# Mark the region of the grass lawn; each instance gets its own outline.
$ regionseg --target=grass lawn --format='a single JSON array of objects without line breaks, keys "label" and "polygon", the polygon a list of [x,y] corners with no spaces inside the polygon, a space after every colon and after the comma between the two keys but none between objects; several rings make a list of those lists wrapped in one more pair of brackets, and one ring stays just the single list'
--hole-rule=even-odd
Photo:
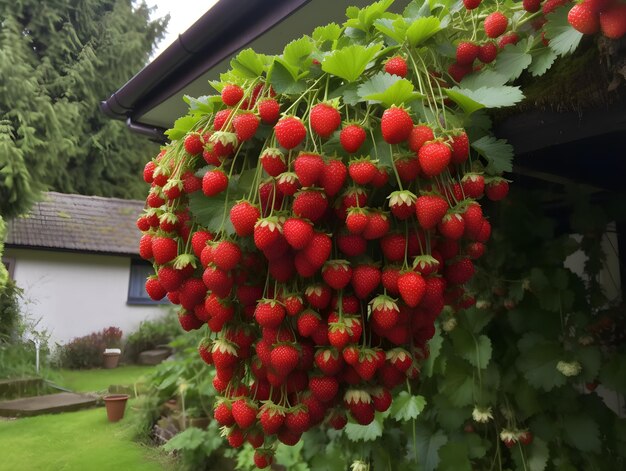
[{"label": "grass lawn", "polygon": [[0,461],[0,470],[16,470],[25,471],[36,470],[99,471],[158,471],[175,469],[167,457],[156,450],[141,446],[130,439],[128,430],[125,426],[132,411],[128,403],[125,418],[119,423],[108,423],[104,407],[81,411],[19,419],[11,421],[0,421],[0,440],[2,451]]},{"label": "grass lawn", "polygon": [[132,387],[141,377],[153,371],[154,366],[148,366],[128,365],[110,369],[70,370],[59,370],[52,380],[59,385],[76,392],[89,392],[106,390],[111,385],[120,385]]}]

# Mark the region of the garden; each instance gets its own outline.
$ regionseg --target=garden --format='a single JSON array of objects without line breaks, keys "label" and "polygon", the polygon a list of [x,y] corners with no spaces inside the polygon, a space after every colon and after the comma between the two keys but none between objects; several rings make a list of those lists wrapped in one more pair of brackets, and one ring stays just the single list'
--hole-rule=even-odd
[{"label": "garden", "polygon": [[[115,327],[73,341],[47,357],[63,367],[43,371],[50,381],[76,391],[124,391],[131,396],[125,420],[109,426],[100,409],[0,423],[0,439],[28,451],[30,442],[66,429],[75,441],[62,446],[82,447],[83,431],[98,429],[74,457],[76,470],[96,461],[130,469],[249,470],[269,468],[301,471],[464,470],[601,470],[626,468],[626,328],[620,271],[624,259],[618,247],[626,219],[624,192],[565,180],[525,179],[514,165],[515,149],[497,134],[497,124],[523,109],[567,106],[553,84],[575,80],[598,89],[594,99],[617,102],[623,89],[623,57],[617,44],[626,32],[626,4],[612,0],[493,2],[412,1],[401,13],[391,11],[393,1],[383,0],[362,8],[348,7],[345,24],[328,24],[286,45],[281,55],[271,56],[245,49],[230,61],[231,69],[209,84],[215,94],[186,99],[190,109],[166,132],[169,141],[145,167],[142,176],[149,186],[145,212],[138,218],[140,256],[154,265],[145,289],[153,300],[169,299],[177,311],[156,322],[147,322],[124,339]],[[7,303],[0,316],[6,326],[0,350],[0,373],[10,377],[34,364],[31,346],[20,343],[18,304]],[[140,353],[168,343],[172,356],[154,367],[125,366],[97,371],[105,348],[121,348],[126,366],[136,361]],[[566,104],[583,113],[588,93],[568,95]],[[120,449],[115,458],[106,457],[101,442]],[[56,441],[44,455],[54,460],[59,447]],[[15,465],[38,456],[21,455]]]}]

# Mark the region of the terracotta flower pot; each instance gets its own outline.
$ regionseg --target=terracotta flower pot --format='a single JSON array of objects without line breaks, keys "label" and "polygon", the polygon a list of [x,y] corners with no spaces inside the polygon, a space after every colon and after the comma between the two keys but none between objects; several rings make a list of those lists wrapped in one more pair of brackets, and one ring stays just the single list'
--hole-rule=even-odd
[{"label": "terracotta flower pot", "polygon": [[103,366],[105,369],[109,369],[116,368],[118,365],[121,354],[122,353],[112,352],[107,352],[103,353]]},{"label": "terracotta flower pot", "polygon": [[102,397],[105,402],[108,420],[111,422],[116,422],[122,419],[124,415],[127,401],[129,399],[129,395],[125,394],[113,394]]}]

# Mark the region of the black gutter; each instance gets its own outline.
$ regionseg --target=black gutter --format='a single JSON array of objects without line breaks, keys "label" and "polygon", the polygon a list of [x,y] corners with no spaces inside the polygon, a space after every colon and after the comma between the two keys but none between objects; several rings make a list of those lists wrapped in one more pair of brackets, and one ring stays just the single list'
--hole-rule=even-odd
[{"label": "black gutter", "polygon": [[100,108],[103,113],[113,119],[126,120],[131,129],[158,140],[163,140],[163,129],[135,121],[141,116],[179,91],[222,61],[237,52],[310,1],[305,0],[220,0],[161,54],[106,100],[101,102]]}]

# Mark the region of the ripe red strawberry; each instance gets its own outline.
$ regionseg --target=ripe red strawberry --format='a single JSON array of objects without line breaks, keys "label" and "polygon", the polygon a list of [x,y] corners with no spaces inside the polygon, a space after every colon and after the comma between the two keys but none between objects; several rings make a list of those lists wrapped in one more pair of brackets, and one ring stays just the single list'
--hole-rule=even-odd
[{"label": "ripe red strawberry", "polygon": [[260,101],[258,105],[258,109],[259,115],[264,124],[274,124],[278,120],[280,112],[280,105],[275,99],[271,98],[267,98]]},{"label": "ripe red strawberry", "polygon": [[340,372],[344,365],[343,357],[337,353],[336,349],[332,347],[326,347],[318,350],[315,354],[315,365],[327,376],[332,376]]},{"label": "ripe red strawberry", "polygon": [[330,260],[325,263],[322,272],[322,276],[326,284],[327,284],[332,288],[336,290],[342,289],[348,285],[352,277],[352,269],[349,262],[346,260]]},{"label": "ripe red strawberry", "polygon": [[329,304],[331,299],[332,293],[329,287],[321,283],[317,283],[308,286],[305,290],[305,298],[309,305],[316,309],[321,310],[325,309]]},{"label": "ripe red strawberry", "polygon": [[445,238],[453,240],[458,240],[463,236],[465,225],[463,217],[457,213],[450,214],[446,214],[443,218],[438,224],[438,230]]},{"label": "ripe red strawberry", "polygon": [[338,159],[330,159],[325,165],[319,180],[319,185],[321,186],[328,197],[332,197],[338,194],[344,184],[347,177],[347,169],[344,163]]},{"label": "ripe red strawberry", "polygon": [[253,234],[255,226],[255,224],[260,217],[260,210],[258,206],[251,204],[249,201],[243,200],[238,202],[231,208],[230,217],[231,222],[238,236],[243,237],[249,236]]},{"label": "ripe red strawberry", "polygon": [[244,90],[240,86],[232,84],[228,84],[222,89],[221,94],[222,101],[225,105],[230,106],[234,106],[242,99],[244,94]]},{"label": "ripe red strawberry", "polygon": [[258,410],[256,406],[250,401],[246,399],[238,399],[232,403],[232,414],[235,421],[240,428],[244,430],[249,428],[256,423],[256,417]]},{"label": "ripe red strawberry", "polygon": [[413,128],[408,139],[408,146],[412,151],[417,153],[419,150],[426,142],[434,140],[435,138],[433,131],[429,126],[420,124],[413,127]]},{"label": "ripe red strawberry", "polygon": [[146,260],[150,260],[153,256],[152,249],[152,236],[149,234],[145,234],[140,238],[139,249],[139,253],[142,258]]},{"label": "ripe red strawberry", "polygon": [[294,163],[294,170],[300,182],[303,187],[310,187],[315,185],[322,175],[325,165],[322,157],[318,154],[301,152],[295,160]]},{"label": "ripe red strawberry", "polygon": [[241,261],[242,255],[241,249],[235,242],[227,240],[223,240],[215,244],[212,251],[213,261],[220,269],[225,271],[232,270]]},{"label": "ripe red strawberry", "polygon": [[237,115],[233,120],[232,124],[236,134],[237,138],[240,142],[246,141],[252,139],[256,133],[259,125],[259,118],[254,114],[250,112],[246,112]]},{"label": "ripe red strawberry", "polygon": [[456,62],[450,64],[448,68],[448,73],[453,80],[457,82],[461,82],[464,77],[469,74],[473,71],[472,64],[460,64]]},{"label": "ripe red strawberry", "polygon": [[384,412],[388,410],[391,405],[392,401],[392,395],[388,389],[381,388],[377,388],[371,393],[372,399],[372,403],[376,411],[380,412]]},{"label": "ripe red strawberry", "polygon": [[466,9],[468,10],[472,10],[477,8],[480,4],[482,0],[463,0],[463,3]]},{"label": "ripe red strawberry", "polygon": [[341,409],[337,408],[333,409],[328,419],[328,423],[336,430],[341,430],[346,426],[348,421],[345,412]]},{"label": "ripe red strawberry", "polygon": [[158,208],[162,206],[165,202],[164,198],[162,198],[160,191],[156,190],[151,190],[146,200],[147,205],[152,208]]},{"label": "ripe red strawberry", "polygon": [[415,206],[416,196],[408,190],[404,190],[400,191],[394,191],[388,196],[390,209],[393,215],[400,220],[406,219],[412,216],[415,212]]},{"label": "ripe red strawberry", "polygon": [[523,430],[520,434],[518,438],[519,442],[524,445],[530,445],[533,441],[533,433],[528,430]]},{"label": "ripe red strawberry", "polygon": [[587,4],[583,3],[574,5],[568,14],[568,21],[573,28],[584,34],[596,34],[600,29],[600,19],[597,13],[592,10]]},{"label": "ripe red strawberry", "polygon": [[295,173],[291,172],[282,172],[276,180],[276,186],[281,196],[293,196],[296,192],[301,186]]},{"label": "ripe red strawberry", "polygon": [[461,182],[464,195],[467,197],[474,199],[479,199],[483,195],[485,187],[485,180],[483,176],[476,173],[471,172],[464,175]]},{"label": "ripe red strawberry", "polygon": [[351,283],[353,287],[354,291],[358,298],[365,299],[377,288],[381,280],[381,272],[377,267],[371,264],[360,264],[353,269],[353,273]]},{"label": "ripe red strawberry", "polygon": [[377,168],[374,162],[373,163],[369,157],[366,158],[351,160],[348,167],[348,173],[354,182],[360,185],[365,185],[371,182],[377,174]]},{"label": "ripe red strawberry", "polygon": [[228,177],[222,170],[218,169],[214,169],[205,173],[202,180],[202,190],[205,195],[210,197],[218,194],[226,190],[228,183]]},{"label": "ripe red strawberry", "polygon": [[451,136],[450,146],[451,150],[451,162],[455,164],[462,164],[468,159],[469,155],[469,139],[465,131],[461,131]]},{"label": "ripe red strawberry", "polygon": [[268,217],[264,218],[258,219],[254,226],[253,232],[254,234],[254,241],[257,248],[261,250],[268,250],[273,246],[280,237],[281,231],[280,224],[277,217]]},{"label": "ripe red strawberry", "polygon": [[493,201],[498,201],[504,199],[507,195],[509,190],[509,186],[508,182],[504,178],[497,177],[490,179],[485,189],[485,192],[488,198]]},{"label": "ripe red strawberry", "polygon": [[230,426],[234,425],[235,421],[233,417],[231,408],[230,404],[225,401],[220,401],[216,403],[213,413],[214,418],[220,425],[225,426]]},{"label": "ripe red strawberry", "polygon": [[506,45],[511,44],[516,45],[519,40],[520,39],[517,33],[514,32],[503,35],[498,41],[498,48],[503,49]]},{"label": "ripe red strawberry", "polygon": [[404,108],[393,106],[384,111],[381,120],[381,130],[383,138],[388,144],[398,144],[407,140],[409,137],[413,128],[413,122],[409,114]]},{"label": "ripe red strawberry", "polygon": [[498,51],[497,45],[490,41],[480,46],[480,49],[478,53],[478,58],[482,63],[487,64],[492,62],[496,59]]},{"label": "ripe red strawberry", "polygon": [[314,189],[304,189],[299,191],[295,194],[292,206],[293,213],[297,216],[303,218],[308,219],[315,223],[319,221],[324,215],[328,206],[328,201],[324,193]]},{"label": "ripe red strawberry", "polygon": [[166,291],[176,291],[180,286],[184,280],[182,271],[178,270],[171,266],[164,266],[158,269],[157,275],[160,283]]},{"label": "ripe red strawberry", "polygon": [[416,155],[399,155],[394,158],[394,163],[397,172],[402,182],[408,183],[412,182],[416,179],[420,172],[420,168],[418,159]]},{"label": "ripe red strawberry", "polygon": [[538,12],[541,7],[541,1],[543,0],[523,0],[523,7],[527,12],[532,13]]},{"label": "ripe red strawberry", "polygon": [[463,214],[463,217],[465,221],[465,235],[469,237],[473,237],[479,233],[484,220],[483,215],[482,209],[479,203],[473,203],[468,206]]},{"label": "ripe red strawberry", "polygon": [[[368,348],[362,348],[359,354],[359,361],[354,366],[355,369],[360,377],[365,381],[370,381],[375,376],[376,372],[381,364],[378,357],[376,350]],[[383,358],[382,356],[384,364],[384,355]]]},{"label": "ripe red strawberry", "polygon": [[358,207],[353,207],[348,209],[345,221],[346,227],[350,233],[355,234],[359,234],[363,232],[368,225],[369,217],[369,211],[366,209]]},{"label": "ripe red strawberry", "polygon": [[602,33],[605,36],[612,39],[619,39],[626,34],[626,4],[617,2],[615,4],[609,7],[600,13],[600,25]]},{"label": "ripe red strawberry", "polygon": [[284,160],[284,156],[280,150],[276,148],[271,147],[263,150],[259,159],[261,164],[263,168],[267,174],[273,177],[277,177],[281,174],[287,170],[287,166]]},{"label": "ripe red strawberry", "polygon": [[422,277],[417,273],[413,271],[405,271],[407,272],[402,272],[398,278],[398,290],[403,301],[410,307],[416,307],[420,302],[424,296],[426,289],[426,283]]},{"label": "ripe red strawberry", "polygon": [[473,276],[475,271],[473,264],[471,260],[467,258],[464,258],[452,264],[447,266],[445,272],[445,277],[448,282],[455,284],[463,284],[470,280]]},{"label": "ripe red strawberry", "polygon": [[261,327],[276,328],[281,324],[285,316],[285,310],[282,304],[273,299],[264,299],[266,298],[258,300],[254,313],[255,319]]},{"label": "ripe red strawberry", "polygon": [[484,23],[484,27],[486,35],[491,38],[496,38],[503,34],[506,30],[508,26],[508,20],[506,16],[500,12],[495,12],[490,14],[485,18]]},{"label": "ripe red strawberry", "polygon": [[407,246],[407,242],[405,236],[397,233],[391,233],[386,235],[381,239],[380,244],[385,259],[389,262],[397,262],[404,259]]},{"label": "ripe red strawberry", "polygon": [[290,431],[299,435],[309,429],[310,423],[310,417],[308,411],[301,406],[290,409],[287,411],[284,424],[284,428]]},{"label": "ripe red strawberry", "polygon": [[363,231],[362,236],[367,240],[372,240],[380,238],[387,234],[390,229],[390,219],[387,213],[380,210],[370,210],[368,218],[368,223]]},{"label": "ripe red strawberry", "polygon": [[395,301],[390,297],[386,295],[379,295],[370,300],[372,321],[383,330],[389,330],[395,326],[399,319],[399,308]]},{"label": "ripe red strawberry", "polygon": [[417,198],[415,203],[416,215],[421,227],[426,230],[434,228],[443,217],[448,209],[448,203],[440,196],[432,194],[427,194]]},{"label": "ripe red strawberry", "polygon": [[419,150],[418,157],[421,169],[424,174],[429,177],[433,177],[438,175],[447,167],[450,162],[451,156],[451,151],[449,146],[442,142],[438,141],[432,141],[424,144]]},{"label": "ripe red strawberry", "polygon": [[194,313],[183,309],[178,313],[178,319],[181,326],[184,331],[188,332],[192,330],[196,330],[200,328],[205,323],[197,318]]},{"label": "ripe red strawberry", "polygon": [[232,275],[230,273],[218,268],[215,265],[211,264],[203,271],[202,279],[208,290],[212,292],[218,296],[223,298],[229,295],[234,282]]},{"label": "ripe red strawberry", "polygon": [[[231,109],[225,109],[217,112],[214,117],[213,122],[213,127],[215,131],[226,130],[228,129],[223,129],[225,124],[229,121],[232,111]],[[233,129],[229,126],[228,131]]]},{"label": "ripe red strawberry", "polygon": [[342,129],[340,133],[340,141],[341,145],[345,151],[349,153],[353,153],[357,152],[367,137],[366,132],[360,125],[356,124],[349,124]]},{"label": "ripe red strawberry", "polygon": [[279,344],[272,349],[271,354],[271,365],[275,372],[280,376],[285,377],[291,373],[296,367],[299,361],[299,353],[296,347],[291,344]]},{"label": "ripe red strawberry", "polygon": [[173,260],[178,254],[178,245],[176,240],[166,237],[152,237],[152,253],[156,264],[163,265]]},{"label": "ripe red strawberry", "polygon": [[350,342],[351,338],[351,333],[350,329],[345,322],[341,322],[330,322],[328,325],[328,337],[329,343],[339,351],[340,351]]},{"label": "ripe red strawberry", "polygon": [[283,425],[285,418],[285,414],[281,408],[270,403],[267,403],[262,406],[259,420],[264,432],[268,435],[272,435],[277,433]]},{"label": "ripe red strawberry", "polygon": [[184,143],[184,147],[187,152],[192,155],[196,155],[200,154],[203,150],[204,143],[200,134],[195,132],[188,134],[185,138]]},{"label": "ripe red strawberry", "polygon": [[257,448],[254,452],[253,459],[255,466],[260,469],[265,469],[272,465],[274,456],[272,449],[265,449],[261,450]]},{"label": "ripe red strawberry", "polygon": [[149,184],[153,182],[155,167],[156,169],[156,165],[154,161],[149,161],[145,166],[143,172],[143,177],[145,182]]},{"label": "ripe red strawberry", "polygon": [[300,313],[297,322],[297,329],[299,334],[304,337],[310,337],[321,324],[321,320],[320,316],[316,312],[311,309],[306,309]]},{"label": "ripe red strawberry", "polygon": [[400,274],[400,267],[395,265],[389,265],[383,268],[381,278],[381,282],[383,286],[389,294],[393,295],[397,295],[399,294],[397,282]]},{"label": "ripe red strawberry", "polygon": [[328,138],[341,125],[341,116],[336,107],[330,103],[318,103],[312,107],[309,116],[309,122],[313,131],[323,138]]},{"label": "ripe red strawberry", "polygon": [[460,65],[472,65],[475,59],[477,58],[479,50],[479,46],[471,42],[465,41],[458,44],[456,51],[456,62]]},{"label": "ripe red strawberry", "polygon": [[400,56],[393,56],[386,61],[384,68],[386,72],[392,75],[396,75],[403,78],[407,75],[408,71],[408,67],[405,59]]},{"label": "ripe red strawberry", "polygon": [[145,288],[150,298],[156,301],[160,300],[164,298],[166,294],[166,290],[161,284],[159,280],[156,276],[151,276],[146,279]]},{"label": "ripe red strawberry", "polygon": [[284,148],[289,150],[296,147],[302,143],[306,136],[306,128],[300,119],[295,116],[287,116],[280,119],[274,127],[275,136],[279,144]]},{"label": "ripe red strawberry", "polygon": [[188,171],[182,174],[182,178],[183,190],[186,194],[190,194],[195,192],[201,190],[202,186],[202,178],[195,176],[193,172]]},{"label": "ripe red strawberry", "polygon": [[382,188],[388,183],[389,179],[389,174],[388,169],[384,167],[379,167],[381,168],[377,168],[374,177],[371,181],[371,185],[375,188]]},{"label": "ripe red strawberry", "polygon": [[544,15],[546,15],[552,12],[558,8],[559,7],[567,4],[571,2],[571,0],[546,0],[542,6],[542,11]]},{"label": "ripe red strawberry", "polygon": [[288,218],[283,224],[283,234],[288,243],[295,249],[300,250],[304,249],[311,241],[313,239],[314,233],[313,227],[311,223],[303,219],[297,218]]},{"label": "ripe red strawberry", "polygon": [[330,402],[336,397],[339,390],[339,382],[334,376],[314,376],[309,378],[309,388],[315,398],[324,403]]}]

